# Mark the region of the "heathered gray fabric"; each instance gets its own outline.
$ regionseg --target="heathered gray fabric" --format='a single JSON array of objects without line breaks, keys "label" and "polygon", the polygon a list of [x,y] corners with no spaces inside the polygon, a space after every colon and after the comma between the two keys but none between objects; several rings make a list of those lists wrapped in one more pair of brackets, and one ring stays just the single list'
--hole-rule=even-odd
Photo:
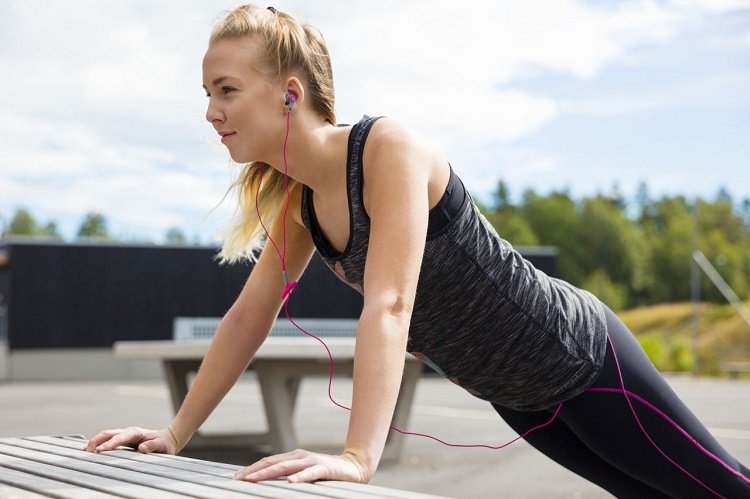
[{"label": "heathered gray fabric", "polygon": [[[597,377],[603,363],[606,343],[606,321],[602,305],[593,295],[537,270],[497,234],[466,194],[458,214],[439,232],[427,239],[409,333],[408,350],[433,368],[477,397],[519,410],[539,410],[569,399],[585,390]],[[361,293],[368,245],[370,222],[362,201],[362,153],[367,135],[375,119],[366,117],[351,130],[347,176],[350,213],[350,240],[344,252],[339,254],[328,244],[318,227],[310,189],[304,188],[302,207],[303,220],[312,233],[318,251],[334,273]]]}]

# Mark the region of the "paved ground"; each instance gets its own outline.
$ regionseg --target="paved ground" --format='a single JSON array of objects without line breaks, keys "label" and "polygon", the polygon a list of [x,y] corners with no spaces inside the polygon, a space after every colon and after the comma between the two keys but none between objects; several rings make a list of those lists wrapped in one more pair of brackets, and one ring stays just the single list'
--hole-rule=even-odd
[{"label": "paved ground", "polygon": [[[482,497],[536,498],[587,498],[610,497],[606,493],[553,463],[521,441],[499,451],[448,448],[425,438],[408,437],[401,462],[382,464],[373,483],[386,486],[431,493],[462,499]],[[163,383],[154,381],[123,382],[65,382],[0,384],[0,437],[51,434],[81,434],[89,436],[104,428],[131,425],[162,427],[171,417],[167,391]],[[411,430],[434,434],[447,441],[465,443],[489,443],[495,445],[509,440],[515,436],[487,405],[441,379],[426,378],[419,385],[411,423]],[[670,383],[729,450],[747,465],[750,459],[750,381],[723,381],[669,376]],[[303,382],[296,418],[296,425],[302,446],[318,450],[333,449],[343,442],[347,414],[327,401],[325,383],[322,379]],[[250,376],[239,383],[205,426],[206,430],[219,431],[262,429],[265,423],[260,409],[260,399],[255,380]],[[350,383],[346,380],[336,381],[333,394],[341,401],[346,401]],[[228,455],[218,456],[220,460],[247,462],[255,457]]]}]

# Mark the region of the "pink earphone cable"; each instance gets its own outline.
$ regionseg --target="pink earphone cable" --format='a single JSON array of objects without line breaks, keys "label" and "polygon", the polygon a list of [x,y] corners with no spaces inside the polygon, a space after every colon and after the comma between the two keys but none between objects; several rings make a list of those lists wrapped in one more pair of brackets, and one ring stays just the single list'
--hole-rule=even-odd
[{"label": "pink earphone cable", "polygon": [[[733,475],[750,484],[750,479],[730,466],[706,449],[666,414],[658,408],[638,395],[626,389],[618,358],[611,337],[607,333],[607,340],[612,350],[621,388],[587,388],[587,392],[610,393],[618,393],[624,396],[632,414],[640,430],[655,449],[668,461],[688,477],[704,488],[718,497],[724,497],[689,472],[666,454],[656,443],[645,429],[633,406],[631,398],[637,401],[668,423],[684,438],[705,455],[718,463]],[[336,401],[332,394],[332,388],[334,373],[334,362],[332,353],[325,341],[318,336],[305,330],[292,319],[288,306],[291,293],[298,283],[288,279],[286,267],[286,221],[290,200],[288,177],[287,146],[290,128],[291,106],[288,106],[282,156],[284,163],[284,183],[286,199],[283,211],[282,229],[283,239],[281,250],[271,236],[261,218],[258,202],[263,172],[262,168],[257,188],[255,204],[258,218],[267,236],[268,241],[272,243],[280,259],[284,285],[281,297],[284,302],[284,312],[288,320],[302,333],[318,341],[326,350],[329,360],[328,399],[336,406],[351,412],[351,408]],[[496,446],[485,444],[462,444],[450,443],[430,434],[407,431],[391,425],[390,429],[402,434],[428,438],[450,447],[469,448],[484,448],[494,450],[499,450],[553,423],[558,416],[564,404],[560,403],[548,421],[531,428],[510,441]]]}]

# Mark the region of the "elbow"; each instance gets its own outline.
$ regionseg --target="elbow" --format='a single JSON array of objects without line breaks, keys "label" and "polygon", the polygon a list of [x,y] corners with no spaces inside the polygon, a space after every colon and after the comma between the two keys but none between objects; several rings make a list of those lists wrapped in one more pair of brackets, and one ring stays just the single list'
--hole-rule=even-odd
[{"label": "elbow", "polygon": [[408,330],[411,319],[414,304],[413,300],[401,295],[395,294],[391,296],[382,296],[376,300],[366,300],[363,309],[363,316],[377,317],[386,322],[390,329],[401,330]]}]

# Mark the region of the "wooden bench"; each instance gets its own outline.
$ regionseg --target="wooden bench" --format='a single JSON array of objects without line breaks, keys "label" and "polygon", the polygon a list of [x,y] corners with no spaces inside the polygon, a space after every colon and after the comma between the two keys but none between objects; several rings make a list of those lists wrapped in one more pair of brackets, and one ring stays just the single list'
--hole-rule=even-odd
[{"label": "wooden bench", "polygon": [[272,480],[256,483],[243,482],[231,478],[240,466],[160,454],[144,454],[122,447],[117,450],[100,453],[83,452],[86,440],[80,436],[59,437],[41,436],[21,438],[0,438],[0,498],[49,498],[93,499],[123,497],[142,499],[176,499],[188,497],[240,499],[261,498],[331,498],[376,499],[393,498],[438,499],[436,496],[377,486],[332,481],[309,484],[291,484],[284,480]]},{"label": "wooden bench", "polygon": [[[303,377],[329,375],[329,357],[324,347],[317,341],[308,337],[277,337],[271,336],[263,344],[248,367],[257,374],[262,396],[268,428],[266,432],[245,434],[217,435],[209,436],[197,433],[189,444],[191,448],[219,447],[230,448],[254,448],[265,445],[272,452],[286,452],[299,448],[293,424],[293,412],[300,382]],[[169,389],[174,410],[178,410],[187,393],[189,375],[197,371],[209,345],[209,340],[197,341],[168,341],[118,342],[113,346],[116,357],[126,359],[153,359],[161,361]],[[392,422],[398,429],[407,427],[416,386],[422,371],[422,364],[410,354],[406,354],[404,373]],[[331,351],[334,361],[335,376],[352,376],[355,341],[353,337],[323,338]],[[404,436],[391,430],[386,443],[382,459],[390,460],[397,459],[400,455]]]}]

